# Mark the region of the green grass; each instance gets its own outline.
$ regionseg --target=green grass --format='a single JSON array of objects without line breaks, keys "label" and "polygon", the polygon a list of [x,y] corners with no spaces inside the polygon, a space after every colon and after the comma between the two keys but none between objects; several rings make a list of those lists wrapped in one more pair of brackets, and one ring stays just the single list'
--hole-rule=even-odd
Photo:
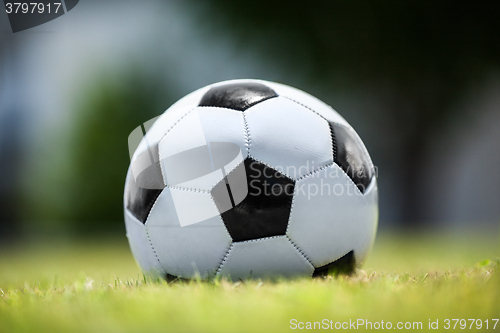
[{"label": "green grass", "polygon": [[[176,283],[145,281],[139,271],[124,240],[112,240],[39,243],[0,249],[0,332],[34,331],[39,332],[101,332],[144,331],[175,332],[273,332],[290,331],[290,320],[295,318],[299,322],[319,322],[326,319],[338,322],[361,319],[373,322],[390,321],[394,327],[399,322],[421,322],[425,331],[430,320],[439,320],[439,329],[444,330],[444,319],[489,319],[490,332],[495,319],[500,317],[500,271],[498,235],[463,235],[445,236],[441,234],[408,236],[384,235],[378,237],[372,254],[364,268],[353,276],[321,279],[306,279],[276,282],[257,281],[232,283],[227,281]],[[495,330],[500,331],[500,322]]]}]

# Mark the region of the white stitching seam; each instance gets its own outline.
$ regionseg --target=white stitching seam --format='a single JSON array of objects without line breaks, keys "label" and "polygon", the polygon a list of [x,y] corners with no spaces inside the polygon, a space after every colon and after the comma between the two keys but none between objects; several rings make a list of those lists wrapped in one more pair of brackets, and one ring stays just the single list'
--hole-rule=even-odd
[{"label": "white stitching seam", "polygon": [[[210,190],[206,190],[194,188],[188,188],[179,186],[171,185],[167,185],[163,176],[164,172],[163,168],[161,163],[159,163],[160,166],[162,179],[165,187],[175,189],[190,191],[204,193],[210,193],[211,191],[220,181],[213,185]],[[245,136],[245,140],[247,148],[248,155],[250,158],[250,141],[251,143],[248,127],[245,115],[243,111],[243,116]],[[158,146],[159,147],[161,143],[166,137],[169,132],[184,118],[194,110],[198,107],[198,106],[191,109],[174,123],[167,131],[159,141]],[[227,174],[231,173],[235,169],[242,163],[239,163],[233,167]],[[158,148],[159,160],[161,162],[161,152]],[[236,111],[232,109],[224,108],[218,107],[224,109]]]},{"label": "white stitching seam", "polygon": [[[232,242],[232,238],[231,235],[228,230],[221,213],[219,212],[218,216],[219,216],[223,226],[226,231],[227,234],[231,240]],[[214,199],[212,194],[210,192],[210,197],[216,208],[218,210],[217,204],[215,203],[215,199]]]},{"label": "white stitching seam", "polygon": [[215,276],[219,275],[223,265],[227,259],[228,256],[233,247],[233,244],[231,244],[220,264],[215,275]]},{"label": "white stitching seam", "polygon": [[219,106],[207,105],[199,105],[196,107],[205,108],[214,108],[227,110],[235,112],[243,112],[243,111],[226,107]]},{"label": "white stitching seam", "polygon": [[[227,172],[226,173],[226,177],[232,172],[239,166],[244,165],[244,158],[243,161],[239,163],[238,163],[232,168]],[[220,180],[215,184],[214,184],[208,192],[211,193],[211,192],[215,187],[216,186],[222,181],[224,181],[224,178],[223,178]]]},{"label": "white stitching seam", "polygon": [[311,108],[293,99],[286,96],[281,96],[292,101],[308,109],[316,114],[325,120],[329,123],[332,123],[340,126],[345,127],[349,130],[354,133],[357,140],[360,145],[363,149],[369,160],[372,168],[374,168],[373,163],[369,154],[364,144],[359,136],[355,130],[350,126],[346,126],[343,124],[336,122],[331,122],[329,121],[321,115]]},{"label": "white stitching seam", "polygon": [[287,99],[307,109],[311,111],[323,119],[328,122],[329,121],[320,114],[319,113],[308,106],[302,103],[298,102],[298,101],[286,96],[280,96]]},{"label": "white stitching seam", "polygon": [[292,200],[290,210],[288,219],[287,223],[287,227],[285,233],[286,234],[288,238],[288,231],[290,226],[290,222],[292,217],[294,204],[296,195],[296,191],[297,189],[294,185],[294,192],[292,196]]},{"label": "white stitching seam", "polygon": [[146,235],[147,235],[149,242],[156,258],[165,275],[167,274],[165,269],[162,265],[157,254],[152,242],[152,241],[149,235],[148,227],[146,225],[145,227]]},{"label": "white stitching seam", "polygon": [[[346,126],[343,124],[337,122],[329,121],[321,115],[311,108],[291,98],[286,96],[281,96],[283,97],[302,106],[307,109],[311,111],[329,123],[344,127],[346,128],[353,133],[356,139],[356,140],[363,150],[363,151],[366,155],[367,156],[370,163],[370,167],[372,168],[372,173],[373,171],[375,175],[375,168],[372,160],[364,144],[359,136],[355,130],[350,126]],[[332,151],[333,149],[333,141],[332,143]],[[335,148],[335,154],[337,153]],[[332,130],[331,127],[330,130]]]},{"label": "white stitching seam", "polygon": [[251,141],[248,124],[245,112],[243,112],[244,129],[245,133],[245,140],[247,151],[247,155],[250,156],[250,151]]},{"label": "white stitching seam", "polygon": [[165,188],[169,188],[170,189],[186,191],[200,193],[205,193],[210,194],[210,191],[208,190],[204,190],[192,188],[181,187],[179,186],[169,185],[165,185]]},{"label": "white stitching seam", "polygon": [[[352,183],[353,184],[355,188],[361,196],[365,196],[364,195],[359,189],[354,182],[346,172],[339,166],[334,162],[312,172],[297,179],[296,182],[300,181],[311,176],[316,173],[320,172],[329,167],[336,165],[340,171],[350,179],[351,179]],[[295,196],[295,191],[294,193],[294,198]],[[292,203],[293,205],[293,200]]]},{"label": "white stitching seam", "polygon": [[151,213],[156,205],[160,196],[161,196],[164,190],[164,188],[157,197],[154,202],[150,209],[144,223],[145,227],[146,225],[146,224],[149,220]]},{"label": "white stitching seam", "polygon": [[285,235],[285,236],[290,243],[299,254],[313,267],[314,270],[314,266],[310,260],[300,248],[292,241],[288,235]]},{"label": "white stitching seam", "polygon": [[161,161],[162,161],[161,151],[159,148],[162,142],[166,137],[169,132],[183,119],[193,111],[197,108],[197,106],[191,109],[174,123],[165,133],[158,143],[158,152],[159,162],[162,178],[164,185],[167,185],[163,175],[165,173],[164,172]]},{"label": "white stitching seam", "polygon": [[266,240],[269,240],[277,238],[285,237],[285,235],[279,235],[275,236],[263,237],[262,238],[246,240],[245,241],[241,241],[235,242],[239,244],[247,243],[258,242]]},{"label": "white stitching seam", "polygon": [[336,162],[332,162],[320,167],[320,168],[310,172],[309,173],[302,176],[294,180],[297,182],[304,179],[309,177],[324,170],[329,167],[334,165],[335,163]]},{"label": "white stitching seam", "polygon": [[[243,241],[235,242],[239,244],[247,243],[258,242],[273,239],[277,238],[288,237],[285,235],[282,235],[278,236],[274,236],[256,239],[254,239]],[[221,270],[223,265],[227,259],[227,258],[235,243],[233,242],[222,262],[217,271],[216,275],[218,275],[219,274]]]},{"label": "white stitching seam", "polygon": [[[278,236],[274,236],[263,238],[249,240],[245,241],[237,242],[238,244],[242,243],[246,243],[257,242],[273,239],[280,238],[286,238],[297,252],[302,256],[304,260],[306,260],[314,269],[314,266],[304,253],[301,251],[299,247],[295,245],[287,235],[282,235]],[[225,263],[230,253],[234,246],[234,242],[230,247],[223,259],[217,271],[216,276],[219,275],[224,263]]]},{"label": "white stitching seam", "polygon": [[248,157],[259,163],[260,163],[273,170],[281,174],[285,177],[292,181],[296,181],[294,179],[284,173],[285,172],[280,171],[268,164],[259,159],[258,159],[253,156],[249,154],[249,156]]}]

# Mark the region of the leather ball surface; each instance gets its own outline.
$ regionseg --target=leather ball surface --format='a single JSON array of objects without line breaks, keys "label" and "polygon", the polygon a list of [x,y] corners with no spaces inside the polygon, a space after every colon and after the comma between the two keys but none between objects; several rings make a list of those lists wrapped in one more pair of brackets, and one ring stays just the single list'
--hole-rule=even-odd
[{"label": "leather ball surface", "polygon": [[331,107],[303,91],[281,84],[259,80],[234,80],[217,83],[200,89],[179,100],[159,117],[145,124],[133,133],[140,143],[133,147],[131,162],[126,181],[124,197],[125,223],[129,242],[135,259],[146,274],[171,279],[200,277],[205,280],[219,276],[233,279],[320,276],[336,271],[348,273],[361,266],[367,257],[374,241],[378,220],[378,193],[374,167],[365,146],[353,128]]}]

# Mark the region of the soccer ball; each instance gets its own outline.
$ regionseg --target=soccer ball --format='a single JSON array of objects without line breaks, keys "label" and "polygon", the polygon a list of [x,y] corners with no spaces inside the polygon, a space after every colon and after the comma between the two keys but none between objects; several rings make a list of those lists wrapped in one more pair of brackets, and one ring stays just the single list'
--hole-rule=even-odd
[{"label": "soccer ball", "polygon": [[179,100],[160,116],[138,127],[129,137],[131,164],[127,175],[124,197],[125,223],[129,242],[135,259],[146,274],[168,280],[198,277],[208,279],[221,276],[233,279],[290,277],[303,276],[325,276],[333,271],[349,273],[363,264],[374,242],[378,220],[378,193],[374,167],[363,143],[351,126],[332,108],[309,94],[285,85],[259,80],[232,80],[218,83],[202,88]]}]

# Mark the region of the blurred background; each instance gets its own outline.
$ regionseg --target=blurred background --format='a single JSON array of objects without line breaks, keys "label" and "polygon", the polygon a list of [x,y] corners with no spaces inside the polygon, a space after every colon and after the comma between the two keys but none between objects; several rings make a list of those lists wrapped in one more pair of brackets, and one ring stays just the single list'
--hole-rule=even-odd
[{"label": "blurred background", "polygon": [[380,197],[380,230],[410,232],[417,230],[499,231],[500,215],[500,2],[412,1],[309,1],[305,2],[261,1],[100,1],[82,0],[71,12],[41,26],[13,34],[6,14],[0,12],[0,237],[3,243],[23,238],[46,238],[114,234],[124,238],[122,199],[125,176],[129,164],[127,136],[136,126],[161,113],[185,94],[210,83],[234,78],[257,78],[285,83],[311,93],[333,107],[351,123],[364,141],[378,170]]}]

